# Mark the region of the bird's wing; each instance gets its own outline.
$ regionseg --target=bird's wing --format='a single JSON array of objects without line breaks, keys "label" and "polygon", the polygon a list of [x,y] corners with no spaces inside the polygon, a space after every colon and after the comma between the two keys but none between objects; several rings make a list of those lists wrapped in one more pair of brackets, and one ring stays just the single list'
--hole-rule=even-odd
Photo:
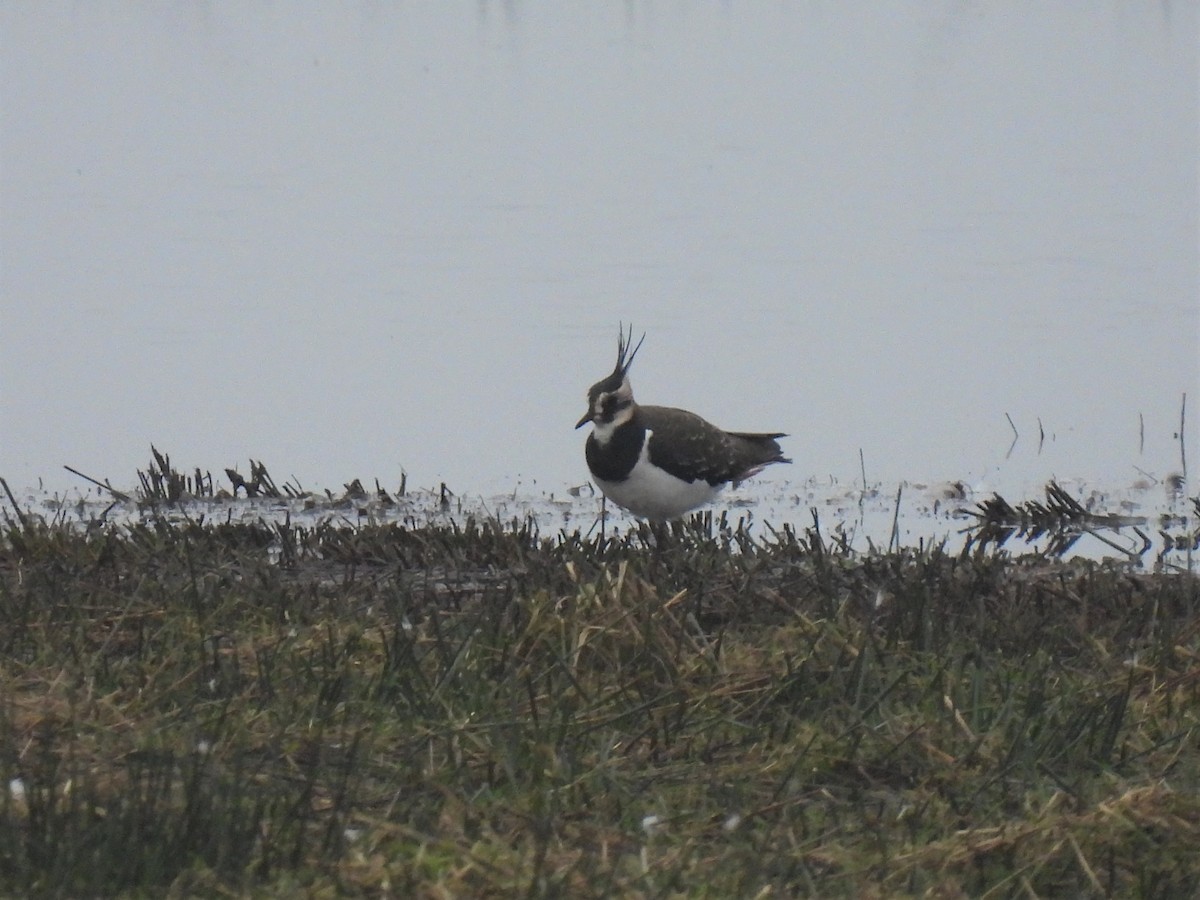
[{"label": "bird's wing", "polygon": [[638,409],[642,424],[661,440],[651,440],[649,454],[652,463],[679,478],[690,481],[702,478],[713,485],[740,480],[767,463],[785,461],[775,438],[783,435],[769,434],[727,433],[693,413],[675,408],[644,406]]}]

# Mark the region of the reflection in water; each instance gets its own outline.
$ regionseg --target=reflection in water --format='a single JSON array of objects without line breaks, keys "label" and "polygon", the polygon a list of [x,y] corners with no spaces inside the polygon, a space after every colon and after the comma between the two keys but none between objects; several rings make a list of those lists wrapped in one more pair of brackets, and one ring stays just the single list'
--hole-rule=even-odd
[{"label": "reflection in water", "polygon": [[[1053,559],[1082,558],[1111,560],[1135,570],[1194,571],[1200,562],[1200,498],[1185,496],[1179,484],[1142,484],[1123,490],[1099,490],[1079,483],[1046,485],[1045,498],[1012,504],[999,494],[980,494],[961,482],[929,485],[907,482],[893,488],[810,479],[765,489],[732,491],[715,507],[640,533],[647,535],[698,523],[709,535],[742,535],[767,542],[788,531],[835,552],[893,551],[1033,555]],[[175,469],[168,456],[155,452],[154,462],[138,473],[141,486],[134,498],[73,469],[74,474],[96,486],[84,497],[58,498],[27,490],[13,497],[4,479],[0,481],[14,516],[25,524],[40,519],[89,530],[98,522],[132,524],[166,520],[249,524],[286,533],[344,530],[352,537],[360,526],[399,524],[408,528],[452,526],[463,530],[485,521],[550,540],[634,533],[637,520],[605,501],[589,483],[553,493],[524,488],[491,497],[458,494],[443,483],[433,489],[409,489],[403,476],[396,488],[354,480],[337,493],[307,491],[294,481],[277,483],[262,463],[251,460],[248,476],[233,468],[215,479],[211,472],[184,473]]]}]

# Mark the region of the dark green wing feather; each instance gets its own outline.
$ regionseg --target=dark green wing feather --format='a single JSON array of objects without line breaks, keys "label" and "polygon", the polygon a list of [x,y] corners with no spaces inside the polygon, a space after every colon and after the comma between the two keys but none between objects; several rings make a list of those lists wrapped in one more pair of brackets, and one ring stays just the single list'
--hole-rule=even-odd
[{"label": "dark green wing feather", "polygon": [[763,433],[725,432],[698,416],[685,410],[644,405],[636,411],[642,425],[663,441],[650,440],[650,461],[678,478],[691,481],[701,478],[713,485],[743,480],[767,464],[791,462],[784,457],[776,439],[786,435],[779,433]]}]

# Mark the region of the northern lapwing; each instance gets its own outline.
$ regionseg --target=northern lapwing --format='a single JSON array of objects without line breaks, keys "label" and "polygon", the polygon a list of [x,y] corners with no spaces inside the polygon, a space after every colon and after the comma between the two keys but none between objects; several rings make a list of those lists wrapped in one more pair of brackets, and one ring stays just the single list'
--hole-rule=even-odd
[{"label": "northern lapwing", "polygon": [[636,404],[627,373],[646,335],[631,350],[632,326],[627,337],[622,327],[619,334],[617,364],[611,374],[589,388],[587,413],[577,422],[576,429],[591,421],[594,427],[586,442],[586,461],[595,482],[607,498],[636,515],[652,520],[674,519],[712,500],[727,483],[735,485],[774,463],[789,463],[776,440],[786,434],[726,432],[691,412],[674,408]]}]

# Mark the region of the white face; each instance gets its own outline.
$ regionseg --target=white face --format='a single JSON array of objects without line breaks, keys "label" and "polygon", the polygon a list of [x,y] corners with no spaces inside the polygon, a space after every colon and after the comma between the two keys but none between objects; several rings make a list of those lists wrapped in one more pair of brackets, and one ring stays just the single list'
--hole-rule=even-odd
[{"label": "white face", "polygon": [[627,375],[615,391],[602,391],[596,394],[591,402],[592,417],[595,439],[602,444],[607,443],[615,429],[629,420],[633,414],[634,405],[632,389]]}]

